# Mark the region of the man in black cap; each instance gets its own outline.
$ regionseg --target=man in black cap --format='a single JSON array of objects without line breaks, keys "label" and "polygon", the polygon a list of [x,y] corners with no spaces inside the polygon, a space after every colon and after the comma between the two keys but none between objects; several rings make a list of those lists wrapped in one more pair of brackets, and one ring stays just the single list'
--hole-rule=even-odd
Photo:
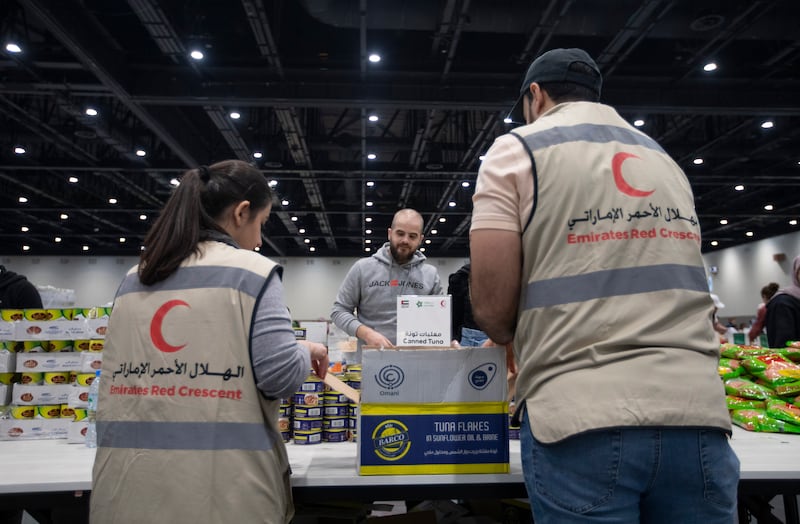
[{"label": "man in black cap", "polygon": [[0,264],[0,309],[9,309],[42,308],[41,296],[35,286],[24,276],[9,270],[4,266]]},{"label": "man in black cap", "polygon": [[731,523],[735,512],[739,462],[727,441],[731,426],[721,383],[717,375],[718,345],[711,322],[713,308],[700,251],[700,233],[692,192],[684,173],[653,139],[628,124],[613,108],[599,103],[603,77],[591,56],[581,49],[556,49],[539,56],[529,67],[510,119],[527,124],[495,140],[479,169],[471,228],[471,284],[473,312],[478,324],[496,344],[512,343],[519,370],[516,388],[523,468],[536,523],[646,522]]}]

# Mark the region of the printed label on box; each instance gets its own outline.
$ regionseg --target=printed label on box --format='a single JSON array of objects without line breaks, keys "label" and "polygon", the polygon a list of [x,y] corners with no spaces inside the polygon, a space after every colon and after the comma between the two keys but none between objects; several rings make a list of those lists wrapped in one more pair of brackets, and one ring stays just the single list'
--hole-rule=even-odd
[{"label": "printed label on box", "polygon": [[81,353],[64,352],[62,353],[22,353],[18,355],[16,369],[17,372],[67,371],[80,369],[82,364],[82,357]]},{"label": "printed label on box", "polygon": [[436,296],[402,295],[397,297],[397,317],[396,346],[449,347],[451,342],[451,296]]}]

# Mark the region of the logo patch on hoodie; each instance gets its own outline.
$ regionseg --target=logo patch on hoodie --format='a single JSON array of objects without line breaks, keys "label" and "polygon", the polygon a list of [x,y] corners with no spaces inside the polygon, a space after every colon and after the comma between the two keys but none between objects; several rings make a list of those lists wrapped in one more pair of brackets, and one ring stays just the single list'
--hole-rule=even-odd
[{"label": "logo patch on hoodie", "polygon": [[418,281],[409,281],[394,279],[390,280],[374,280],[368,283],[367,286],[368,288],[379,287],[403,287],[409,289],[424,289],[423,283]]}]

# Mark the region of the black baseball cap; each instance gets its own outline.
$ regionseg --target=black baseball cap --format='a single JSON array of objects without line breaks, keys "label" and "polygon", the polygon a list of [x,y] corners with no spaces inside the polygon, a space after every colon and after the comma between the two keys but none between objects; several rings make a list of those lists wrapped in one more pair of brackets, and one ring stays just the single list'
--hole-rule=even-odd
[{"label": "black baseball cap", "polygon": [[[518,99],[507,116],[514,123],[525,123],[522,101],[525,93],[529,92],[530,84],[536,82],[541,84],[551,82],[574,83],[585,87],[600,95],[602,84],[602,75],[596,63],[586,51],[576,48],[560,48],[547,51],[534,60],[528,69],[521,87]],[[597,75],[591,75],[576,71],[571,71],[570,66],[574,63],[583,63],[595,71]]]}]

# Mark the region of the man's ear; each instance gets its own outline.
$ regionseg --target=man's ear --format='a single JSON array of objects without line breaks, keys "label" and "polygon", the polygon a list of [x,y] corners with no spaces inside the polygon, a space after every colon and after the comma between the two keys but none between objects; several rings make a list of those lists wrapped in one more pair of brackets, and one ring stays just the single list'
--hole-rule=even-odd
[{"label": "man's ear", "polygon": [[233,221],[236,226],[241,226],[246,223],[249,219],[251,209],[250,208],[250,201],[245,200],[238,203],[233,209]]}]

